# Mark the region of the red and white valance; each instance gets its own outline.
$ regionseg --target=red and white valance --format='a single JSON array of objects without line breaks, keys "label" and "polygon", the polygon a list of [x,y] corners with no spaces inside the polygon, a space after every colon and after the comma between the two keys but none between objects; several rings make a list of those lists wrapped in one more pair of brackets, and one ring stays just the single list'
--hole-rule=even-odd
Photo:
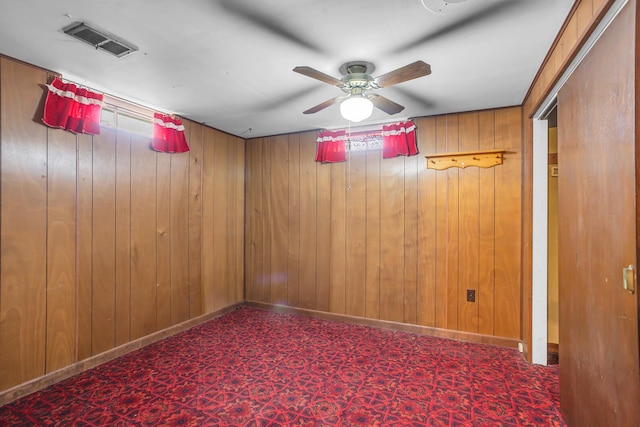
[{"label": "red and white valance", "polygon": [[383,126],[382,134],[383,138],[383,158],[386,159],[396,157],[401,155],[406,156],[412,156],[418,154],[415,131],[416,127],[414,123],[410,121],[407,121]]},{"label": "red and white valance", "polygon": [[43,122],[48,126],[67,130],[75,133],[96,134],[100,134],[100,119],[104,94],[93,92],[85,88],[79,87],[73,83],[67,83],[56,77],[51,83],[47,85],[48,91],[45,103]]},{"label": "red and white valance", "polygon": [[330,130],[319,131],[317,138],[317,147],[316,162],[327,163],[344,162],[346,159],[346,133],[344,129],[332,131]]},{"label": "red and white valance", "polygon": [[189,147],[184,132],[184,127],[180,119],[161,113],[154,113],[152,148],[156,151],[168,153],[180,153],[189,151]]}]

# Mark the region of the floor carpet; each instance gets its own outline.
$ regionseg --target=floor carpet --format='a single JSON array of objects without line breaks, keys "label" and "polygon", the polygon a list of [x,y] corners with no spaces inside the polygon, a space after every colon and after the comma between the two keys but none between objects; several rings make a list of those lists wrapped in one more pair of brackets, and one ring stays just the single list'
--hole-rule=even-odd
[{"label": "floor carpet", "polygon": [[343,324],[301,316],[244,307],[192,329],[107,363],[0,408],[0,426],[380,426],[565,426],[559,411],[559,387],[557,367],[530,365],[514,350],[394,331]]}]

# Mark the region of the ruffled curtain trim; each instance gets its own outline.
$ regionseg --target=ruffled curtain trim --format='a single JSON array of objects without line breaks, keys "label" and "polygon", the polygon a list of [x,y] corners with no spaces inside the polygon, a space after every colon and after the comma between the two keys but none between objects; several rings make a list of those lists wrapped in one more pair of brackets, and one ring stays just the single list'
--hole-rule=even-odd
[{"label": "ruffled curtain trim", "polygon": [[327,163],[344,162],[346,159],[346,133],[344,129],[332,131],[328,130],[320,131],[318,132],[317,141],[317,147],[316,162]]},{"label": "ruffled curtain trim", "polygon": [[418,154],[415,131],[416,127],[414,123],[410,121],[407,121],[383,126],[382,134],[383,140],[383,159],[393,158],[401,155],[404,156],[412,156]]},{"label": "ruffled curtain trim", "polygon": [[180,119],[161,113],[154,113],[152,146],[153,150],[166,153],[180,153],[189,151],[189,147],[184,132],[185,129]]},{"label": "ruffled curtain trim", "polygon": [[88,89],[80,87],[73,83],[67,83],[56,77],[47,87],[48,91],[45,103],[44,116],[42,120],[47,126],[67,130],[75,133],[94,134],[100,134],[100,122],[103,100],[103,94],[91,91]]}]

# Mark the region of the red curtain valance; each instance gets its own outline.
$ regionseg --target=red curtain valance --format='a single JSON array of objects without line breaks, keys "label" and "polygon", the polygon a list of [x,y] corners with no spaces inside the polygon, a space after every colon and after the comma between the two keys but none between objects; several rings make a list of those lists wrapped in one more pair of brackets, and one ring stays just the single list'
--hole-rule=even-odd
[{"label": "red curtain valance", "polygon": [[189,147],[184,132],[184,127],[180,119],[161,113],[155,113],[153,127],[152,149],[156,151],[168,153],[180,153],[189,151]]},{"label": "red curtain valance", "polygon": [[327,163],[344,162],[346,159],[346,133],[344,129],[332,131],[329,130],[319,131],[317,138],[317,147],[316,162]]},{"label": "red curtain valance", "polygon": [[61,79],[56,77],[51,83],[47,85],[48,91],[45,103],[43,122],[48,126],[67,130],[75,133],[96,134],[100,134],[100,120],[103,98],[103,94],[94,92],[71,83],[65,83]]},{"label": "red curtain valance", "polygon": [[383,159],[393,158],[401,155],[406,156],[412,156],[418,154],[415,132],[416,127],[414,123],[410,121],[407,121],[383,126],[382,134],[383,138]]}]

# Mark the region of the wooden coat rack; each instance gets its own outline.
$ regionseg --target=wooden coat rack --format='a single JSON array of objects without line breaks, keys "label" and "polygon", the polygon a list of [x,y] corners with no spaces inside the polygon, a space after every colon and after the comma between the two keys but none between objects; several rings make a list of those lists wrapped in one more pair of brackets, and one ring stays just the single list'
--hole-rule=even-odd
[{"label": "wooden coat rack", "polygon": [[428,169],[443,170],[454,167],[463,168],[474,166],[484,168],[490,168],[503,163],[503,156],[506,150],[485,150],[481,151],[475,151],[448,153],[442,153],[425,155]]}]

